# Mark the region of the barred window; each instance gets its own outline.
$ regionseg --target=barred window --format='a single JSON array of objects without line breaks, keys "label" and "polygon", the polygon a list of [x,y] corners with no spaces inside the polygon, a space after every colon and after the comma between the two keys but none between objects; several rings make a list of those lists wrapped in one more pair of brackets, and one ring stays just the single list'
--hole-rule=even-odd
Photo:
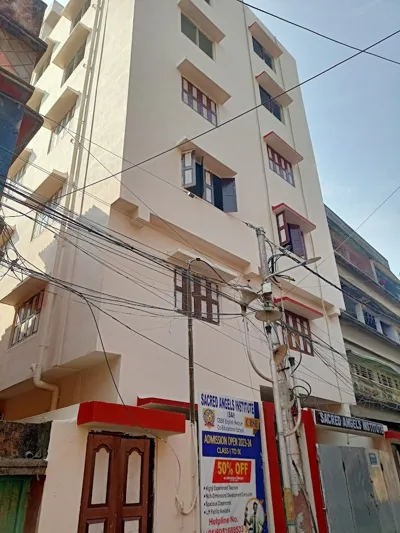
[{"label": "barred window", "polygon": [[182,78],[182,101],[211,123],[216,126],[217,124],[217,110],[216,103],[198,89],[194,85],[184,78]]},{"label": "barred window", "polygon": [[37,212],[32,235],[32,239],[38,236],[46,227],[54,224],[54,215],[52,212],[53,209],[56,209],[60,201],[62,190],[62,186],[43,206],[41,210]]},{"label": "barred window", "polygon": [[376,317],[367,311],[365,309],[363,312],[365,323],[365,324],[374,329],[377,330]]},{"label": "barred window", "polygon": [[373,381],[373,371],[363,365],[358,364],[354,363],[350,363],[350,367],[353,372],[353,374],[355,374],[358,376],[368,380]]},{"label": "barred window", "polygon": [[293,173],[293,169],[291,163],[281,156],[274,150],[269,146],[267,147],[268,151],[269,163],[270,169],[280,176],[291,185],[295,186]]},{"label": "barred window", "polygon": [[[219,315],[219,307],[218,288],[217,284],[191,274],[192,308],[192,315],[196,318],[218,325],[220,320]],[[187,315],[187,271],[182,269],[175,269],[175,308]]]},{"label": "barred window", "polygon": [[287,329],[287,334],[289,342],[289,346],[292,350],[301,352],[309,355],[313,355],[313,350],[309,320],[289,311],[285,311],[286,322],[289,326]]},{"label": "barred window", "polygon": [[15,314],[11,339],[11,347],[37,332],[39,326],[39,322],[43,299],[44,291],[42,291],[32,297],[27,301],[18,307]]}]

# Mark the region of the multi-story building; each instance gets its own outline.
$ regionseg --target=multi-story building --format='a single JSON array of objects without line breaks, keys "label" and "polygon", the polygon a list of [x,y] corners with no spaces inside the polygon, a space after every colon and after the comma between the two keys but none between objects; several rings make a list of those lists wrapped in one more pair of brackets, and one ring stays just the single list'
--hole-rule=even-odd
[{"label": "multi-story building", "polygon": [[[114,455],[126,441],[119,435],[128,428],[143,436],[156,436],[156,446],[141,451],[155,473],[155,500],[146,498],[139,510],[143,520],[128,531],[145,531],[144,515],[165,531],[193,529],[193,518],[176,514],[174,483],[178,470],[169,445],[181,461],[191,456],[190,432],[165,439],[168,434],[182,433],[181,411],[188,401],[185,267],[192,258],[192,272],[199,276],[193,287],[195,378],[196,389],[251,399],[271,399],[271,387],[248,366],[237,294],[228,283],[261,285],[256,234],[246,223],[263,227],[275,253],[281,245],[301,259],[323,257],[318,273],[339,283],[303,102],[299,82],[295,60],[246,6],[231,0],[69,1],[64,8],[55,3],[47,9],[41,34],[49,47],[34,70],[33,81],[45,125],[10,168],[9,182],[15,196],[4,205],[9,228],[3,243],[3,275],[0,285],[1,318],[0,371],[1,409],[6,420],[52,420],[46,479],[39,522],[39,532],[53,531],[55,520],[60,533],[76,531],[109,532],[106,520],[136,519],[125,506],[113,514],[111,499],[119,497],[119,485],[104,502],[100,486],[96,507],[89,503],[90,479],[101,482],[90,470],[93,452],[103,459],[112,453],[111,469],[121,468]],[[350,387],[343,386],[335,373],[336,356],[328,348],[333,341],[344,352],[338,316],[343,305],[342,295],[299,266],[275,291],[275,302],[284,309],[291,353],[302,363],[295,374],[311,386],[310,404],[344,413],[355,398]],[[249,324],[253,357],[264,373],[269,373],[269,352],[261,327]],[[184,471],[180,494],[190,494],[191,475]],[[108,437],[87,436],[91,428],[109,430]],[[278,270],[295,264],[288,257],[279,257]],[[114,244],[117,238],[136,248],[141,254]],[[312,340],[317,336],[323,347],[314,351]],[[341,361],[343,374],[350,380],[349,368]],[[51,284],[47,275],[62,281]],[[89,458],[84,471],[86,445]],[[129,406],[129,417],[120,402]],[[160,258],[155,264],[147,254]]]},{"label": "multi-story building", "polygon": [[351,409],[353,415],[368,417],[369,419],[382,421],[398,430],[400,405],[400,281],[391,271],[388,261],[376,250],[334,213],[326,207],[327,217],[339,272],[341,286],[344,292],[345,307],[340,318],[343,337],[350,366],[357,402]]}]

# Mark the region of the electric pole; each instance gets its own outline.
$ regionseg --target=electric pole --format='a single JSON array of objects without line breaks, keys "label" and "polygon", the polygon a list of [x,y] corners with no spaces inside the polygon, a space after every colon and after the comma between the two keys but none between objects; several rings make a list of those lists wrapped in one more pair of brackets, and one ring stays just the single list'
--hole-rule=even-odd
[{"label": "electric pole", "polygon": [[[274,352],[271,333],[272,333],[271,321],[266,323],[265,327],[271,356],[270,363],[272,382],[272,386],[278,435],[278,443],[280,452],[284,502],[287,526],[290,533],[295,533],[296,529],[296,520],[294,506],[293,494],[291,486],[291,481],[289,459],[285,434],[287,429],[284,426],[284,421],[287,417],[283,417],[280,387],[276,365],[274,358]],[[272,289],[270,290],[265,286],[270,275],[266,247],[266,241],[265,230],[259,227],[255,227],[250,225],[256,232],[258,243],[260,263],[262,278],[262,285],[263,303],[272,302]]]}]

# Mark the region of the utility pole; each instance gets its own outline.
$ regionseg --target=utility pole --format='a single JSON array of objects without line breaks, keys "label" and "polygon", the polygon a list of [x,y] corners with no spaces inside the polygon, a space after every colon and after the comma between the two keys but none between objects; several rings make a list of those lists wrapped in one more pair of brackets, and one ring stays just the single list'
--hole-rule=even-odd
[{"label": "utility pole", "polygon": [[[284,421],[287,417],[283,417],[282,406],[278,375],[275,360],[271,333],[272,327],[270,322],[265,326],[271,357],[270,363],[272,382],[272,386],[278,435],[278,443],[280,452],[284,502],[285,508],[286,520],[289,533],[296,533],[296,520],[294,508],[293,492],[292,492],[289,460],[286,439],[285,435],[287,428],[284,427]],[[265,293],[264,288],[266,282],[270,275],[266,247],[266,239],[265,230],[259,227],[255,227],[250,225],[256,232],[258,242],[259,254],[262,277],[262,293]],[[272,302],[272,294],[266,296],[268,302]]]},{"label": "utility pole", "polygon": [[[188,260],[186,274],[186,309],[188,320],[188,355],[189,377],[189,389],[190,421],[193,427],[196,421],[195,406],[195,392],[194,369],[194,356],[193,333],[193,322],[192,299],[191,263],[197,259]],[[184,280],[182,280],[183,285]]]}]

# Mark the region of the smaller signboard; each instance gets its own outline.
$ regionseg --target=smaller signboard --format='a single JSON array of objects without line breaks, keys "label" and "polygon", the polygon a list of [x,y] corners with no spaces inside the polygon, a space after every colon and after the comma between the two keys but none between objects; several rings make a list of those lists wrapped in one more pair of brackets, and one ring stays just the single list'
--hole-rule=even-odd
[{"label": "smaller signboard", "polygon": [[384,436],[386,427],[382,424],[364,419],[335,414],[333,413],[315,410],[315,420],[317,425],[321,426],[330,427],[334,429],[338,429],[349,432],[358,432]]}]

